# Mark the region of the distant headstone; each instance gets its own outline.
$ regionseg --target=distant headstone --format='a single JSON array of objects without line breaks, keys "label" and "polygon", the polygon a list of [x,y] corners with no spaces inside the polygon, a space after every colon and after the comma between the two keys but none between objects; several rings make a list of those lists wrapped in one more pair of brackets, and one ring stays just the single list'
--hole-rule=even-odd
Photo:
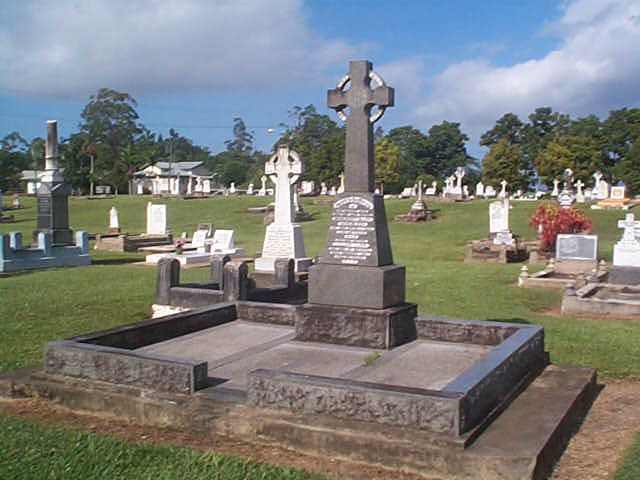
[{"label": "distant headstone", "polygon": [[585,196],[582,189],[585,185],[581,180],[577,180],[574,184],[577,190],[576,195],[576,202],[579,203],[584,203],[585,201]]},{"label": "distant headstone", "polygon": [[329,191],[329,195],[332,196],[336,196],[337,194],[336,187],[332,185]]},{"label": "distant headstone", "polygon": [[204,179],[203,182],[203,190],[202,188],[203,194],[210,194],[211,192],[211,181],[207,179]]},{"label": "distant headstone", "polygon": [[267,177],[263,175],[261,178],[261,187],[258,192],[258,196],[266,196],[267,193],[266,186]]},{"label": "distant headstone", "polygon": [[484,184],[480,181],[476,184],[475,191],[475,196],[478,197],[483,197],[485,193],[484,188]]},{"label": "distant headstone", "polygon": [[400,198],[409,198],[411,197],[413,192],[411,187],[405,187],[400,194]]},{"label": "distant headstone", "polygon": [[[289,149],[288,145],[279,145],[277,152],[265,163],[265,173],[276,186],[274,217],[274,222],[267,226],[261,256],[255,260],[255,270],[274,272],[276,258],[286,258],[301,259],[305,257],[302,229],[299,225],[293,223],[295,212],[294,197],[295,199],[294,185],[303,172],[303,164],[296,152]],[[307,271],[311,260],[303,263],[296,262],[297,271]]]},{"label": "distant headstone", "polygon": [[239,250],[235,248],[234,241],[234,230],[219,230],[221,229],[215,231],[214,235],[211,249],[211,253],[218,254],[235,254]]},{"label": "distant headstone", "polygon": [[433,196],[437,195],[437,182],[435,181],[433,181],[430,187],[427,188],[425,193],[427,194],[425,195]]},{"label": "distant headstone", "polygon": [[311,181],[302,181],[301,184],[301,194],[304,195],[311,195],[315,194],[315,183],[312,179]]},{"label": "distant headstone", "polygon": [[237,192],[236,187],[234,182],[231,182],[230,185],[229,190],[228,190],[230,194],[235,194]]},{"label": "distant headstone", "polygon": [[596,198],[599,200],[604,200],[609,198],[609,183],[605,180],[601,179],[599,183],[598,184],[598,188],[596,194]]},{"label": "distant headstone", "polygon": [[200,253],[205,253],[205,245],[210,231],[206,230],[198,230],[193,234],[192,238],[191,243],[196,249]]},{"label": "distant headstone", "polygon": [[501,232],[509,231],[509,203],[508,199],[503,199],[505,200],[491,202],[489,205],[490,229],[490,234],[494,234]]},{"label": "distant headstone", "polygon": [[633,212],[626,215],[624,220],[618,220],[618,227],[624,229],[623,235],[620,241],[614,245],[613,258],[613,265],[617,266],[640,267],[640,239],[637,234],[640,229],[640,221],[635,220]]},{"label": "distant headstone", "polygon": [[613,200],[624,200],[625,198],[626,191],[625,186],[613,186],[612,188],[611,186],[610,198]]},{"label": "distant headstone", "polygon": [[167,235],[167,218],[166,205],[162,204],[153,204],[148,201],[147,208],[147,229],[146,233],[149,235]]},{"label": "distant headstone", "polygon": [[485,197],[489,198],[493,198],[496,197],[496,193],[497,195],[495,188],[491,185],[487,185],[485,188]]},{"label": "distant headstone", "polygon": [[143,188],[143,184],[142,183],[138,183],[136,186],[136,191],[138,195],[142,195],[144,192]]},{"label": "distant headstone", "polygon": [[325,182],[321,182],[321,190],[320,195],[327,195],[328,193],[328,191],[327,186]]},{"label": "distant headstone", "polygon": [[344,173],[339,174],[340,184],[337,190],[338,195],[339,194],[344,193],[345,189],[344,182]]},{"label": "distant headstone", "polygon": [[597,235],[569,234],[558,234],[556,241],[556,259],[579,260],[597,260],[598,240]]},{"label": "distant headstone", "polygon": [[[21,208],[20,207],[20,198],[17,192],[13,194],[12,203],[12,208],[17,209]],[[0,208],[1,210],[1,206]]]},{"label": "distant headstone", "polygon": [[560,181],[557,179],[553,179],[553,189],[551,195],[553,197],[557,197],[559,194],[559,185]]},{"label": "distant headstone", "polygon": [[246,193],[248,195],[253,195],[254,193],[254,185],[253,183],[249,183],[248,186]]},{"label": "distant headstone", "polygon": [[120,231],[118,213],[117,209],[113,206],[112,206],[109,213],[109,232],[112,233],[119,233]]},{"label": "distant headstone", "polygon": [[462,184],[462,179],[465,175],[466,174],[466,170],[462,167],[458,167],[455,172],[455,179],[456,183],[455,187],[452,187],[452,193],[456,195],[463,195]]}]

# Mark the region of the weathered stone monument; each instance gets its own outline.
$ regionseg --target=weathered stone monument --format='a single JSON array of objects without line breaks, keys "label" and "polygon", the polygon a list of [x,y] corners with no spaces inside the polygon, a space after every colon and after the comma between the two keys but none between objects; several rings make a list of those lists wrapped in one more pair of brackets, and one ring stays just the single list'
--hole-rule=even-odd
[{"label": "weathered stone monument", "polygon": [[275,185],[275,200],[274,221],[267,226],[262,251],[262,256],[255,260],[255,271],[274,272],[276,258],[292,258],[296,263],[296,271],[307,271],[311,262],[311,258],[305,258],[303,235],[300,225],[294,223],[295,216],[294,195],[294,185],[303,173],[303,164],[297,153],[285,145],[279,145],[276,153],[265,163],[265,173]]},{"label": "weathered stone monument", "polygon": [[[386,108],[394,104],[394,92],[373,69],[369,61],[352,61],[349,65],[349,73],[340,80],[336,88],[328,91],[328,107],[335,109],[339,118],[347,123],[345,154],[345,192],[339,195],[333,206],[326,249],[318,264],[309,268],[309,303],[304,306],[303,320],[297,329],[298,337],[306,340],[323,339],[337,343],[367,344],[366,339],[373,336],[385,339],[380,348],[390,348],[415,338],[413,318],[416,314],[416,305],[405,303],[405,267],[393,263],[392,254],[383,198],[375,193],[374,174],[373,123],[381,117]],[[354,313],[363,309],[370,310],[364,321],[351,322],[349,312]],[[323,325],[321,329],[314,327],[320,320]],[[351,88],[344,90],[349,82]],[[374,105],[378,111],[372,113]]]},{"label": "weathered stone monument", "polygon": [[403,215],[396,215],[393,220],[400,222],[415,222],[431,220],[433,215],[432,211],[427,209],[427,207],[423,199],[423,181],[419,180],[416,188],[418,197],[411,207],[408,213]]},{"label": "weathered stone monument", "polygon": [[73,233],[69,228],[68,197],[71,188],[66,184],[59,170],[58,157],[57,121],[50,119],[47,123],[47,130],[45,146],[45,171],[41,178],[40,186],[37,193],[37,225],[34,234],[34,242],[40,232],[46,232],[52,234],[52,243],[61,245],[73,243]]}]

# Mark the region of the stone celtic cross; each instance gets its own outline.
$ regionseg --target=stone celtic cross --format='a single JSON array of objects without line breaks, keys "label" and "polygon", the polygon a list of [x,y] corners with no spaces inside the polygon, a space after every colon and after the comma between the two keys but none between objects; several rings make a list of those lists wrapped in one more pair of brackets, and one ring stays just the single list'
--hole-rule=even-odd
[{"label": "stone celtic cross", "polygon": [[624,229],[622,240],[622,242],[632,245],[638,245],[638,240],[635,235],[635,229],[640,227],[640,221],[634,219],[634,213],[626,214],[626,215],[624,220],[618,220],[618,228]]},{"label": "stone celtic cross", "polygon": [[[373,192],[375,187],[373,144],[373,123],[382,116],[386,107],[393,106],[394,102],[394,88],[387,87],[381,77],[372,70],[372,65],[369,61],[359,60],[349,62],[349,73],[339,81],[336,88],[328,91],[328,107],[335,109],[339,117],[347,123],[345,154],[345,192]],[[373,106],[378,106],[377,112],[372,115]],[[377,86],[372,89],[370,85],[373,80]],[[344,112],[346,108],[350,109],[347,116]],[[351,87],[344,90],[349,82]]]},{"label": "stone celtic cross", "polygon": [[276,186],[275,192],[276,196],[275,200],[274,223],[279,224],[291,223],[294,219],[293,198],[293,185],[298,179],[303,172],[302,164],[296,152],[290,150],[287,145],[279,145],[276,152],[265,164],[265,173]]}]

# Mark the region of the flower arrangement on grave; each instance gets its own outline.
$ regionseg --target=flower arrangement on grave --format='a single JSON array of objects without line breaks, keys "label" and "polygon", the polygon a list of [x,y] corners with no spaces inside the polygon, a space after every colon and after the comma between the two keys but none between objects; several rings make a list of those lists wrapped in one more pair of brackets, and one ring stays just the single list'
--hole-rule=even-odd
[{"label": "flower arrangement on grave", "polygon": [[540,249],[549,251],[554,248],[557,235],[560,234],[583,233],[591,233],[592,229],[592,222],[583,211],[579,210],[572,206],[571,208],[559,208],[556,204],[550,203],[545,203],[538,206],[535,212],[529,220],[529,226],[537,229],[539,235]]},{"label": "flower arrangement on grave", "polygon": [[174,244],[176,254],[182,254],[183,252],[183,247],[185,243],[185,240],[182,238],[180,238],[176,240]]}]

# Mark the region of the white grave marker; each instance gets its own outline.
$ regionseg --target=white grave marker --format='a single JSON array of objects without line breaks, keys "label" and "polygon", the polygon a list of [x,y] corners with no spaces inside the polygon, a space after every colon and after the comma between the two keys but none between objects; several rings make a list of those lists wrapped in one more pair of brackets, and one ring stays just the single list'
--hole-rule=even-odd
[{"label": "white grave marker", "polygon": [[166,205],[162,204],[153,204],[148,201],[147,208],[147,229],[146,233],[149,235],[167,235],[167,218]]}]

